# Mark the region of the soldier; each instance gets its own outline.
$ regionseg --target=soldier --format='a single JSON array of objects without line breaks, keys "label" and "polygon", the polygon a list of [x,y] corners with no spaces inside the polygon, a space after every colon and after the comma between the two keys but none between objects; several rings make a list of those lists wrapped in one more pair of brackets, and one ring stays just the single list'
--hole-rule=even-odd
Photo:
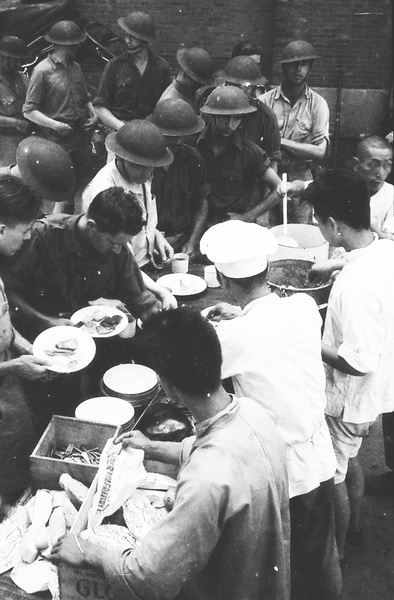
[{"label": "soldier", "polygon": [[87,37],[74,22],[65,20],[55,23],[44,37],[49,42],[53,45],[53,51],[41,62],[34,69],[30,80],[25,103],[23,107],[23,113],[26,118],[38,125],[40,134],[45,138],[58,144],[69,153],[73,161],[76,171],[77,180],[86,185],[93,175],[93,169],[92,158],[90,154],[90,138],[87,134],[92,130],[97,120],[83,74],[79,64],[74,60],[80,45]]},{"label": "soldier", "polygon": [[[282,161],[280,171],[288,173],[288,181],[300,180],[307,181],[312,179],[312,173],[311,169],[314,163],[320,164],[326,155],[329,139],[329,111],[327,103],[320,95],[306,85],[306,81],[315,59],[319,58],[312,45],[305,41],[299,40],[289,43],[283,50],[281,60],[282,68],[285,78],[281,85],[262,95],[259,99],[273,110],[277,117],[281,138]],[[311,207],[294,199],[289,206],[289,220],[300,223],[308,222],[312,219]]]},{"label": "soldier", "polygon": [[167,241],[171,244],[176,252],[183,251],[192,257],[197,253],[199,240],[202,234],[208,211],[207,197],[210,187],[207,181],[205,166],[200,155],[197,150],[184,143],[184,136],[188,136],[198,133],[204,128],[205,124],[202,118],[198,117],[190,105],[181,99],[169,99],[159,102],[150,120],[162,131],[168,145],[174,156],[174,160],[171,165],[154,168],[152,184],[152,191],[156,197],[158,216],[158,229],[165,232]]},{"label": "soldier", "polygon": [[142,119],[149,115],[153,110],[162,93],[171,82],[169,67],[164,59],[152,53],[149,47],[149,43],[155,40],[155,26],[151,16],[142,12],[134,12],[118,19],[118,24],[126,32],[124,37],[128,48],[119,56],[109,61],[105,68],[101,78],[97,94],[93,101],[97,114],[102,122],[112,131],[117,131],[128,121],[135,119]]},{"label": "soldier", "polygon": [[160,101],[170,98],[179,98],[189,103],[193,109],[197,109],[197,99],[196,94],[202,87],[213,83],[214,77],[214,68],[212,58],[204,49],[196,47],[190,48],[182,48],[177,51],[177,61],[180,67],[179,71],[175,79],[162,94]]},{"label": "soldier", "polygon": [[0,41],[0,161],[0,167],[5,166],[15,161],[15,157],[17,146],[27,134],[29,129],[29,123],[23,118],[22,107],[25,100],[28,84],[27,77],[19,71],[23,60],[27,60],[29,58],[26,46],[20,38],[13,36],[5,36]]},{"label": "soldier", "polygon": [[266,79],[261,76],[258,64],[251,56],[237,56],[228,62],[224,70],[217,74],[227,83],[225,84],[241,88],[247,96],[249,103],[257,109],[255,112],[245,115],[239,128],[239,132],[245,137],[259,146],[266,152],[271,159],[273,169],[277,172],[277,164],[281,156],[280,150],[281,142],[277,119],[275,113],[265,104],[255,99],[255,91],[258,86],[263,85]]}]

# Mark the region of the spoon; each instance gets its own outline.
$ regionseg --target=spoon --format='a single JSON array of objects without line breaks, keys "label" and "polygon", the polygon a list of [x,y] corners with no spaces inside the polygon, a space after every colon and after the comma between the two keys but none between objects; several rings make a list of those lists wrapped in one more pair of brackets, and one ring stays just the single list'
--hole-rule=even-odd
[{"label": "spoon", "polygon": [[282,173],[282,182],[284,191],[283,202],[283,235],[278,236],[277,240],[280,245],[285,246],[297,248],[299,245],[295,239],[288,235],[287,222],[287,209],[288,205],[287,182],[287,173]]}]

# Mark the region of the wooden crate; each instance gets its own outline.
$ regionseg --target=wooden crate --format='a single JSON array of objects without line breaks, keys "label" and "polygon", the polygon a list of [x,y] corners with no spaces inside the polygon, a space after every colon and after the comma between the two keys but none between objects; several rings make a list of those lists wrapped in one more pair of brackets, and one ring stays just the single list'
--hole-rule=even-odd
[{"label": "wooden crate", "polygon": [[65,447],[71,442],[80,447],[92,448],[97,447],[101,453],[108,439],[120,433],[120,428],[113,425],[91,422],[69,417],[54,415],[51,421],[30,456],[30,472],[33,490],[41,488],[52,489],[60,489],[59,478],[63,473],[67,473],[87,486],[91,486],[99,466],[75,463],[48,457],[52,447]]},{"label": "wooden crate", "polygon": [[[93,568],[79,567],[75,567],[62,562],[58,567],[58,575],[60,595],[60,600],[81,600],[84,598],[88,598],[106,600],[118,600],[115,591],[105,579],[103,572]],[[95,478],[90,488],[87,496],[81,507],[74,524],[71,529],[71,533],[78,535],[87,528],[88,515],[97,486],[97,478]]]}]

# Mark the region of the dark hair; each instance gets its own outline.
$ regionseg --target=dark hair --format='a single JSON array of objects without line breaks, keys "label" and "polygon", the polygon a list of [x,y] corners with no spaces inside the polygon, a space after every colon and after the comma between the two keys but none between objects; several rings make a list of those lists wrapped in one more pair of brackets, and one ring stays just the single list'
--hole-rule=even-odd
[{"label": "dark hair", "polygon": [[218,389],[221,381],[221,371],[222,357],[220,343],[213,326],[203,318],[200,312],[187,307],[182,307],[176,309],[165,311],[154,315],[144,323],[144,332],[147,336],[147,351],[150,366],[161,376],[184,393],[194,395],[206,395]]},{"label": "dark hair", "polygon": [[250,291],[252,289],[257,285],[261,285],[266,281],[268,273],[269,265],[268,265],[265,270],[252,276],[240,278],[234,278],[223,275],[228,279],[241,286],[246,290]]},{"label": "dark hair", "polygon": [[234,47],[232,51],[232,58],[239,56],[243,56],[260,55],[261,57],[262,52],[262,48],[258,44],[253,41],[249,40],[244,40],[246,41],[240,40]]},{"label": "dark hair", "polygon": [[121,232],[132,235],[138,234],[141,230],[144,223],[142,215],[142,209],[135,194],[120,187],[111,187],[97,194],[91,203],[87,211],[87,217],[94,220],[98,231],[111,234],[117,234]]},{"label": "dark hair", "polygon": [[32,222],[37,218],[40,206],[40,200],[36,198],[29,188],[25,185],[14,179],[13,177],[0,177],[0,218],[4,224],[13,227],[19,224],[24,224]]},{"label": "dark hair", "polygon": [[356,155],[359,159],[363,159],[367,150],[371,148],[375,148],[389,150],[392,154],[393,149],[389,142],[385,139],[375,135],[370,136],[366,136],[358,143],[356,151]]},{"label": "dark hair", "polygon": [[312,204],[315,212],[324,223],[331,217],[342,222],[355,230],[370,229],[370,195],[366,183],[361,175],[351,170],[340,168],[324,169],[319,171],[316,178],[307,188],[301,197]]}]

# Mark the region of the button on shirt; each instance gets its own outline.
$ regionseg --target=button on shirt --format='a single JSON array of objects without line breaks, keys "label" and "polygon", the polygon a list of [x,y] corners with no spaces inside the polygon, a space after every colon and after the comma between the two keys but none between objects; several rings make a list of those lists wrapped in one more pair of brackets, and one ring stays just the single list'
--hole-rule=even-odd
[{"label": "button on shirt", "polygon": [[[273,110],[277,118],[281,138],[287,139],[302,143],[308,143],[312,135],[322,131],[328,142],[329,138],[329,111],[327,103],[323,97],[307,86],[306,86],[303,94],[296,102],[293,106],[285,95],[280,84],[280,86],[260,96],[259,100]],[[307,163],[308,161],[298,159],[291,156],[286,150],[282,149],[282,160],[283,170],[290,165],[300,169],[301,163]]]},{"label": "button on shirt", "polygon": [[210,187],[207,182],[205,166],[199,153],[191,147],[184,144],[175,151],[173,163],[167,168],[159,167],[154,170],[152,185],[152,191],[156,198],[158,217],[158,228],[169,236],[189,230],[195,212],[199,205],[200,200],[208,196]]},{"label": "button on shirt", "polygon": [[73,60],[66,65],[56,60],[49,54],[48,57],[36,66],[31,77],[23,110],[25,113],[34,110],[38,110],[47,116],[65,123],[74,123],[88,117],[86,105],[90,98],[82,71],[79,64]]},{"label": "button on shirt", "polygon": [[243,116],[241,124],[238,129],[239,133],[262,148],[272,160],[277,161],[281,160],[281,139],[277,119],[275,113],[265,104],[257,100],[252,99],[248,102],[253,106],[257,108],[257,111]]},{"label": "button on shirt", "polygon": [[133,237],[132,242],[132,250],[138,265],[141,267],[148,263],[153,254],[156,226],[157,228],[157,211],[155,198],[151,193],[151,182],[149,181],[142,185],[130,182],[123,178],[116,165],[116,158],[102,168],[84,190],[82,197],[82,203],[83,211],[86,213],[91,202],[98,193],[111,187],[121,187],[135,194],[143,212],[143,218],[146,223],[138,234]]},{"label": "button on shirt", "polygon": [[373,422],[382,413],[394,410],[394,243],[390,240],[375,240],[365,248],[354,250],[346,255],[347,262],[335,281],[329,299],[324,331],[323,342],[338,349],[338,355],[345,359],[351,366],[366,375],[362,376],[351,376],[326,365],[326,376],[327,414],[335,417],[343,414],[344,422],[357,423]]},{"label": "button on shirt", "polygon": [[260,184],[261,191],[264,187],[263,179],[266,171],[271,165],[270,159],[259,147],[242,136],[236,131],[223,149],[215,156],[209,141],[211,124],[200,136],[197,142],[197,149],[203,158],[208,174],[208,181],[211,185],[211,190],[209,198],[210,209],[209,220],[218,221],[224,218],[227,212],[245,213],[251,206],[253,190],[256,182]]},{"label": "button on shirt", "polygon": [[195,443],[179,474],[173,510],[151,529],[136,550],[112,551],[107,555],[104,567],[107,580],[114,586],[120,597],[132,600],[163,600],[177,597],[190,600],[289,600],[289,524],[287,486],[283,443],[272,421],[264,411],[246,399],[235,400],[228,407],[210,419],[199,424]]},{"label": "button on shirt", "polygon": [[100,81],[97,94],[93,101],[94,106],[103,106],[107,108],[120,120],[127,121],[134,119],[142,119],[152,113],[162,93],[171,82],[170,70],[166,61],[148,50],[149,54],[147,65],[142,75],[131,59],[127,51],[109,61],[105,68]]},{"label": "button on shirt", "polygon": [[287,460],[289,476],[289,493],[291,497],[309,492],[334,475],[336,462],[324,415],[326,402],[324,369],[321,357],[321,319],[315,301],[305,294],[296,294],[287,298],[280,298],[274,293],[250,302],[243,310],[241,316],[233,319],[220,321],[215,328],[221,344],[223,359],[222,378],[232,377],[236,395],[246,397],[258,402],[273,417],[287,446]]}]

